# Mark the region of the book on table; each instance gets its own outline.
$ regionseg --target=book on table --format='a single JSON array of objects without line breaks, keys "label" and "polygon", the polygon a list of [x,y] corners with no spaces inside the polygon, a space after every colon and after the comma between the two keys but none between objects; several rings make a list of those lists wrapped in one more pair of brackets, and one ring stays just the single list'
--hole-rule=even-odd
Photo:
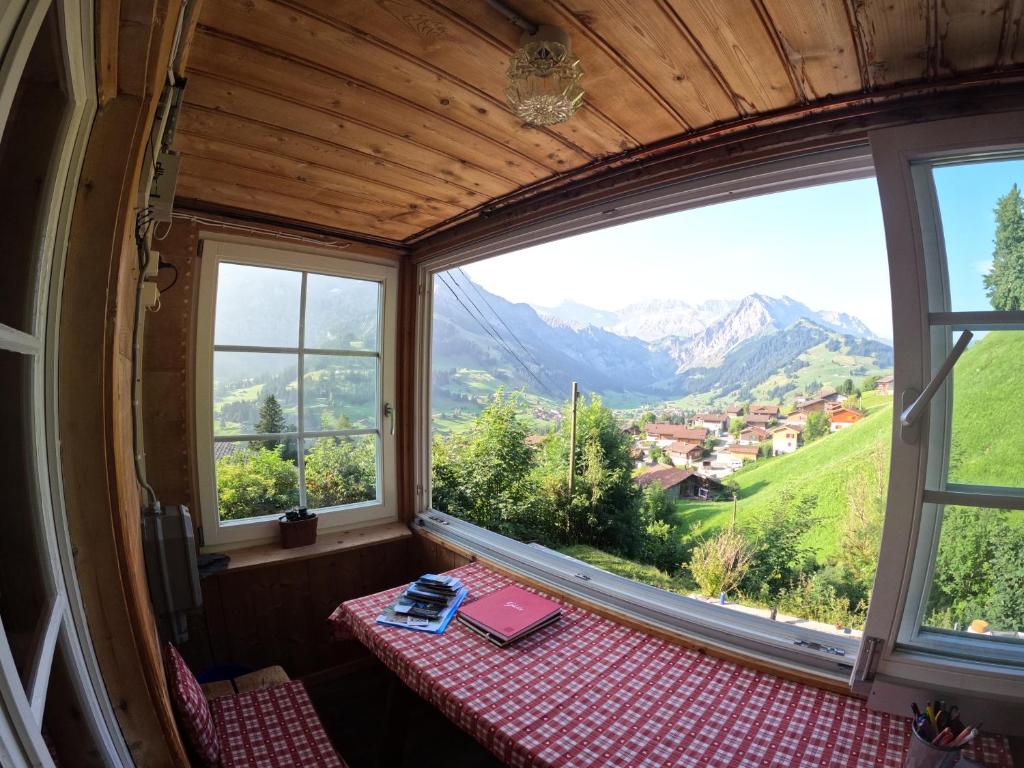
[{"label": "book on table", "polygon": [[458,610],[457,617],[460,623],[499,646],[505,646],[557,621],[561,615],[561,607],[555,602],[515,585],[510,585],[464,605]]},{"label": "book on table", "polygon": [[426,574],[408,586],[399,597],[378,616],[376,623],[436,634],[443,633],[468,592],[459,579],[442,575]]}]

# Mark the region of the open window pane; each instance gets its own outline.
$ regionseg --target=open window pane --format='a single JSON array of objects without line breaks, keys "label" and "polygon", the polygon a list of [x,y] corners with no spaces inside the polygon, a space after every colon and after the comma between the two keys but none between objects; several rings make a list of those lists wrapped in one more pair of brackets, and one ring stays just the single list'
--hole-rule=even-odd
[{"label": "open window pane", "polygon": [[380,298],[380,284],[372,281],[313,274],[309,274],[307,286],[304,347],[313,349],[356,350],[375,351],[379,349],[378,337]]},{"label": "open window pane", "polygon": [[[728,202],[587,234],[435,273],[433,286],[432,409],[433,507],[520,541],[537,543],[610,572],[717,606],[725,592],[725,611],[762,616],[767,633],[774,608],[778,621],[856,641],[871,597],[887,489],[893,408],[891,326],[886,252],[874,180],[861,180]],[[580,384],[575,448],[571,445],[572,382]]]},{"label": "open window pane", "polygon": [[299,504],[299,482],[294,440],[281,439],[256,442],[215,442],[216,478],[219,514],[222,521],[239,520],[281,513]]},{"label": "open window pane", "polygon": [[949,276],[950,311],[1024,310],[1024,288],[1014,289],[1011,284],[1015,260],[1022,247],[1021,189],[1024,184],[1024,159],[999,159],[937,166],[932,170],[939,208]]},{"label": "open window pane", "polygon": [[218,345],[234,345],[296,348],[299,343],[299,321],[302,272],[226,263],[220,263],[218,271],[214,342]]},{"label": "open window pane", "polygon": [[376,435],[356,435],[307,439],[305,453],[305,477],[307,506],[311,509],[344,505],[375,500],[379,497],[377,475],[378,440]]},{"label": "open window pane", "polygon": [[1024,331],[994,331],[973,342],[957,363],[952,374],[953,393],[948,480],[953,483],[1010,487],[1024,487],[1024,414],[1019,404],[1020,393],[1024,390]]},{"label": "open window pane", "polygon": [[940,513],[941,529],[933,576],[923,620],[924,627],[959,632],[996,640],[1024,642],[1024,512],[954,506],[948,506]]},{"label": "open window pane", "polygon": [[297,396],[298,358],[296,354],[275,353],[222,352],[214,353],[213,397],[214,435],[294,432],[297,428]]},{"label": "open window pane", "polygon": [[304,430],[308,432],[328,431],[352,428],[375,428],[378,397],[378,360],[373,357],[351,357],[328,355],[306,355],[304,363]]}]

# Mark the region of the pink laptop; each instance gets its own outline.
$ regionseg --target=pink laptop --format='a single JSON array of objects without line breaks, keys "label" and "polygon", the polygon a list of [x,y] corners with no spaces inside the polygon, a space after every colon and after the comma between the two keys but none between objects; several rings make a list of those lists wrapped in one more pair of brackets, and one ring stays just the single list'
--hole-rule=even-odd
[{"label": "pink laptop", "polygon": [[557,603],[514,585],[510,585],[461,607],[458,612],[459,620],[471,628],[479,631],[492,641],[500,645],[508,643],[552,622],[560,616],[561,608]]}]

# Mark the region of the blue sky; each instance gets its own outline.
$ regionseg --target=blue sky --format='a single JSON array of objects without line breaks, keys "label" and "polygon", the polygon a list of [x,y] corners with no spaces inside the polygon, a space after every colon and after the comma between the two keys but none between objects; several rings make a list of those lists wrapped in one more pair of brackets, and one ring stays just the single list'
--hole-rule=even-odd
[{"label": "blue sky", "polygon": [[[891,308],[884,232],[875,179],[865,179],[739,200],[620,226],[531,248],[467,266],[466,271],[485,288],[510,300],[548,306],[571,300],[602,309],[617,309],[628,304],[656,299],[681,299],[693,304],[709,298],[739,298],[754,292],[796,298],[814,309],[842,310],[861,318],[877,334],[891,338]],[[1024,160],[939,169],[936,178],[947,236],[955,309],[987,308],[980,278],[991,257],[994,201],[1024,176]]]},{"label": "blue sky", "polygon": [[991,267],[995,219],[993,212],[997,199],[1006,194],[1014,183],[1024,185],[1024,160],[976,163],[936,168],[934,176],[944,234],[949,272],[952,309],[956,311],[989,310],[991,306],[984,291],[982,277]]}]

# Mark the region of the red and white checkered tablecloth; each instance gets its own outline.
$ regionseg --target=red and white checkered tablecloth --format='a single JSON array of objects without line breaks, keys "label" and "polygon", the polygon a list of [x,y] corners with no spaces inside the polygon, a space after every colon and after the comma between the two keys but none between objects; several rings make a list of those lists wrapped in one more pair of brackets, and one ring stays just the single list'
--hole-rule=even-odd
[{"label": "red and white checkered tablecloth", "polygon": [[[869,711],[863,701],[779,678],[664,641],[565,603],[562,620],[506,648],[498,648],[454,621],[442,636],[375,624],[378,614],[401,590],[396,589],[345,602],[330,617],[333,627],[365,644],[405,683],[511,767],[622,766],[709,768],[769,766],[789,768],[874,766],[900,768],[910,737],[909,719]],[[448,572],[463,579],[474,599],[511,583],[509,579],[476,563]],[[968,755],[992,768],[1012,767],[1005,738],[984,736]]]}]

